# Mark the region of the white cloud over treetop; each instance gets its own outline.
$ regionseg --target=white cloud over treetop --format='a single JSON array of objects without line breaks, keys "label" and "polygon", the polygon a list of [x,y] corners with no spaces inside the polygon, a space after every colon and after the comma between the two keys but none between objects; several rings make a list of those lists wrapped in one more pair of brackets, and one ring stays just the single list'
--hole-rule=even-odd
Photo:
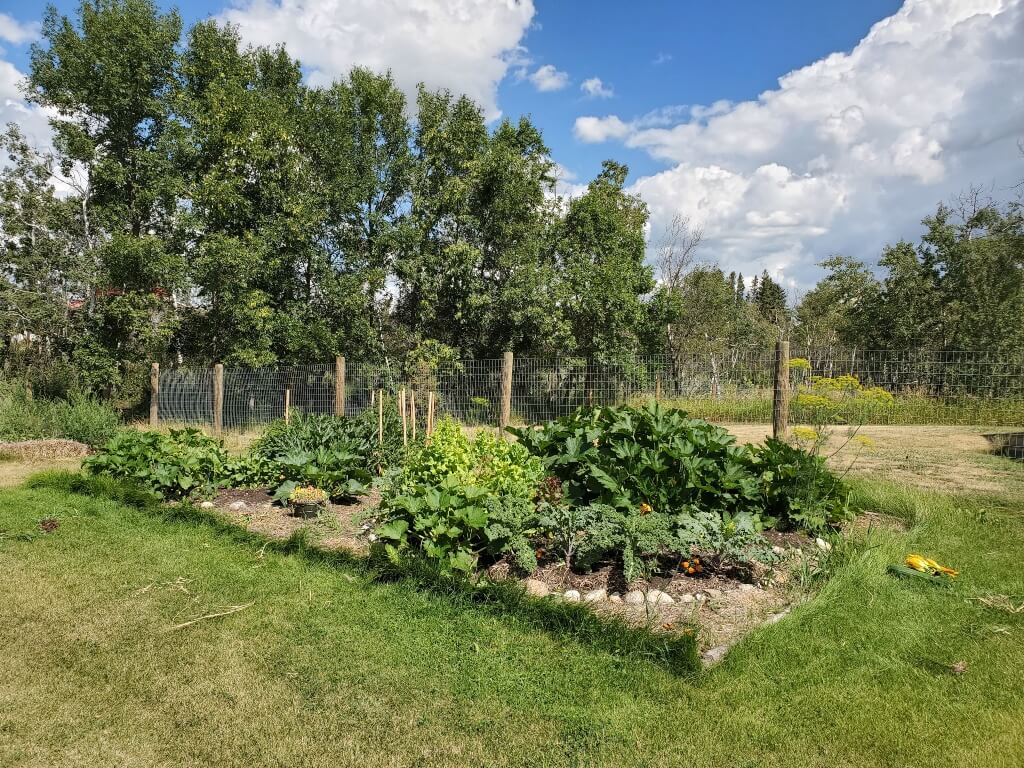
[{"label": "white cloud over treetop", "polygon": [[39,34],[40,26],[39,22],[24,23],[20,22],[8,14],[0,12],[0,40],[1,40],[17,45],[28,42],[36,38]]},{"label": "white cloud over treetop", "polygon": [[547,64],[540,67],[532,73],[528,75],[528,78],[538,91],[543,92],[557,91],[563,89],[569,84],[570,80],[567,73],[559,70],[552,65]]},{"label": "white cloud over treetop", "polygon": [[651,115],[629,122],[615,115],[579,118],[575,125],[576,137],[591,142],[618,140],[676,165],[668,170],[640,180],[634,185],[652,207],[655,234],[678,211],[704,222],[707,250],[728,269],[781,271],[805,284],[811,278],[813,263],[837,251],[864,257],[874,257],[885,242],[918,233],[917,221],[943,199],[974,183],[1005,189],[1024,176],[1024,166],[1015,143],[1024,136],[1024,0],[908,0],[898,13],[876,24],[851,52],[834,54],[780,78],[779,86],[752,101],[692,107],[670,124],[652,125]]},{"label": "white cloud over treetop", "polygon": [[519,44],[534,16],[533,0],[245,0],[224,12],[220,18],[238,26],[243,39],[257,45],[282,44],[310,70],[310,83],[325,83],[344,74],[356,64],[378,71],[391,70],[400,86],[410,95],[421,80],[430,88],[445,88],[468,95],[480,103],[491,118],[499,114],[495,90],[509,68],[509,58],[520,54]]}]

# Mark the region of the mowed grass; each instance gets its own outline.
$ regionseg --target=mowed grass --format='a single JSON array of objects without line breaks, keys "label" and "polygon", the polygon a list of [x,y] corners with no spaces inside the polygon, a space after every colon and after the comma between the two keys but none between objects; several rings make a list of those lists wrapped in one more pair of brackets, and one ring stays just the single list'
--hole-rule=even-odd
[{"label": "mowed grass", "polygon": [[[910,529],[868,528],[851,548],[837,548],[831,580],[783,621],[749,635],[716,669],[684,678],[650,662],[619,657],[398,584],[374,584],[360,571],[262,548],[201,521],[182,520],[100,499],[41,489],[0,490],[0,766],[257,766],[926,766],[978,762],[993,767],[1024,765],[1024,614],[986,606],[974,597],[1024,603],[1024,505],[1018,496],[960,497],[896,487],[880,481],[857,481],[857,503],[902,519]],[[949,589],[899,580],[884,571],[912,550],[960,568],[963,575]],[[175,630],[176,625],[239,605],[250,607]],[[60,522],[54,533],[41,533],[38,521],[51,516]]]}]

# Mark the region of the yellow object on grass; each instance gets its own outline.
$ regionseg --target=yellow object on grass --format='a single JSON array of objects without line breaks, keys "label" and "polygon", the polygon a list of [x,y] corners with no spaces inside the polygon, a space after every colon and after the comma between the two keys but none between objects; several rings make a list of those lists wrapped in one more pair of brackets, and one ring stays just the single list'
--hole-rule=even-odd
[{"label": "yellow object on grass", "polygon": [[934,560],[918,554],[909,554],[905,560],[906,565],[911,568],[922,573],[941,574],[954,578],[958,576],[958,571],[948,567],[941,565]]}]

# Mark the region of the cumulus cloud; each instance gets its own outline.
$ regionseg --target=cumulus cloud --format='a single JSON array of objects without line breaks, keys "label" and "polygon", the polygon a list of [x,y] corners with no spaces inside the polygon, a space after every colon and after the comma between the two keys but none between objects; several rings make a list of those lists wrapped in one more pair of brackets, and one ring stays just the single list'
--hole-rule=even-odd
[{"label": "cumulus cloud", "polygon": [[482,105],[490,119],[500,115],[495,91],[511,65],[524,56],[520,43],[534,16],[533,0],[240,0],[236,6],[223,12],[220,19],[237,25],[244,40],[259,45],[285,44],[292,55],[302,60],[312,84],[323,84],[345,74],[356,64],[380,71],[391,70],[399,86],[409,95],[415,94],[416,84],[422,81],[430,88],[445,88],[468,95]]},{"label": "cumulus cloud", "polygon": [[727,269],[768,270],[806,285],[818,276],[813,264],[835,251],[874,260],[885,243],[920,234],[919,220],[941,202],[972,184],[988,185],[1003,196],[1024,174],[1017,141],[1024,136],[1024,0],[907,0],[896,14],[877,23],[851,52],[831,55],[780,78],[777,88],[762,93],[757,100],[664,110],[656,124],[651,114],[628,122],[615,115],[579,118],[574,128],[578,140],[591,142],[618,140],[673,165],[667,170],[638,180],[633,187],[651,206],[655,231],[680,212],[704,224],[707,252]]},{"label": "cumulus cloud", "polygon": [[576,138],[585,143],[598,143],[614,139],[624,139],[630,135],[634,128],[614,115],[604,117],[584,116],[577,118],[574,124],[574,134]]},{"label": "cumulus cloud", "polygon": [[8,123],[16,123],[32,144],[41,148],[49,148],[52,140],[52,133],[48,123],[48,118],[44,110],[26,103],[20,90],[20,85],[24,79],[24,74],[8,61],[0,59],[0,129],[4,129]]},{"label": "cumulus cloud", "polygon": [[587,96],[595,98],[611,98],[614,94],[613,88],[603,83],[601,79],[597,77],[593,77],[583,81],[581,85],[581,89]]},{"label": "cumulus cloud", "polygon": [[565,88],[569,83],[569,77],[567,73],[559,70],[552,65],[548,64],[540,67],[528,76],[528,78],[538,91],[543,92],[557,91]]},{"label": "cumulus cloud", "polygon": [[0,12],[0,39],[13,44],[18,45],[35,39],[39,35],[40,26],[37,22],[27,23],[22,23],[5,13]]}]

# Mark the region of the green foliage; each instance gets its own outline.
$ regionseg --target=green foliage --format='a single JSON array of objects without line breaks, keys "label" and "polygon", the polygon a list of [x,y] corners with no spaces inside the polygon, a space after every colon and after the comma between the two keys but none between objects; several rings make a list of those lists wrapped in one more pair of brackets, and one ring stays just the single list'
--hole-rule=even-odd
[{"label": "green foliage", "polygon": [[112,408],[86,395],[72,394],[67,400],[31,399],[24,387],[13,385],[0,387],[0,440],[12,441],[55,438],[74,440],[93,446],[101,445],[113,437],[120,428],[120,417]]},{"label": "green foliage", "polygon": [[228,460],[227,454],[220,442],[195,429],[171,430],[170,434],[148,431],[124,430],[120,432],[95,454],[85,459],[83,467],[88,473],[132,481],[167,498],[177,499],[196,494],[209,493],[219,485],[223,479]]},{"label": "green foliage", "polygon": [[402,494],[391,497],[380,507],[387,521],[378,527],[376,533],[384,542],[389,556],[398,557],[402,551],[411,548],[431,559],[439,562],[444,569],[468,573],[474,569],[481,552],[485,550],[487,543],[488,510],[485,504],[488,494],[487,489],[465,484],[455,475],[446,476],[437,486],[421,487],[416,494]]},{"label": "green foliage", "polygon": [[385,420],[385,440],[383,446],[378,439],[377,414],[365,412],[357,418],[298,414],[287,424],[282,420],[272,423],[252,446],[239,474],[243,484],[262,485],[268,482],[276,486],[275,499],[284,500],[293,489],[300,485],[311,485],[323,489],[333,498],[350,497],[364,493],[377,469],[386,467],[397,459],[402,450],[400,432],[395,415]]},{"label": "green foliage", "polygon": [[444,417],[438,423],[428,443],[413,452],[403,470],[386,491],[380,510],[383,522],[376,531],[396,557],[402,550],[411,549],[442,563],[446,569],[472,570],[481,554],[493,558],[506,554],[512,555],[523,568],[531,569],[536,565],[528,538],[536,526],[533,499],[542,476],[541,463],[521,446],[501,439],[488,432],[482,432],[470,441],[456,421]]},{"label": "green foliage", "polygon": [[569,498],[575,504],[603,503],[628,512],[647,503],[654,511],[663,512],[694,507],[719,511],[757,506],[758,482],[747,469],[747,448],[735,446],[735,440],[726,430],[651,402],[642,407],[624,406],[587,408],[538,428],[530,427],[511,430],[531,453],[542,458],[547,471],[562,480]]},{"label": "green foliage", "polygon": [[800,528],[810,531],[820,531],[852,518],[848,503],[848,491],[844,483],[827,466],[823,456],[807,451],[781,440],[769,438],[751,454],[751,468],[760,475],[765,512],[778,520],[782,527]]}]

